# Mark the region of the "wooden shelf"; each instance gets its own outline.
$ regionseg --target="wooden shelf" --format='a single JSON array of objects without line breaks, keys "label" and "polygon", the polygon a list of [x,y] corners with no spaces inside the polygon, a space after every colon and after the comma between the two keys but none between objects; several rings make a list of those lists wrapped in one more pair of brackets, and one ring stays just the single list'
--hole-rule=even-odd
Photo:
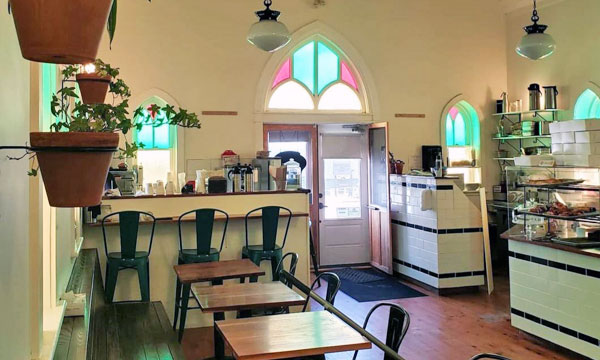
[{"label": "wooden shelf", "polygon": [[521,115],[533,114],[544,113],[552,113],[564,111],[566,111],[562,109],[547,109],[543,110],[533,110],[517,112],[496,113],[492,114],[494,116],[502,116]]}]

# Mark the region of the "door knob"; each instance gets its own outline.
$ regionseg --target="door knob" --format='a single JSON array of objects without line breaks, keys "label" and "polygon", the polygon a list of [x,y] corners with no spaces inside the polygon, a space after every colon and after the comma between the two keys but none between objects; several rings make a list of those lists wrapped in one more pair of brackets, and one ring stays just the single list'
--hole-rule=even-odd
[{"label": "door knob", "polygon": [[322,203],[319,203],[319,209],[323,209],[327,207],[327,206]]}]

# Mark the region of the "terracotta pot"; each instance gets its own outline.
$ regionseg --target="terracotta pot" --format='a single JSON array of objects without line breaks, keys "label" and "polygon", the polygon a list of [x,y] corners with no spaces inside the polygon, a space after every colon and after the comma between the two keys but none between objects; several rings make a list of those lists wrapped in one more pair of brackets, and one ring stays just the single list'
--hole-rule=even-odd
[{"label": "terracotta pot", "polygon": [[[32,132],[30,136],[31,147],[39,149],[36,153],[40,168],[42,177],[50,205],[56,207],[77,207],[94,206],[100,204],[111,160],[113,155],[112,151],[93,152],[89,151],[76,151],[82,148],[100,148],[113,149],[117,148],[119,141],[119,133],[112,133],[70,132],[66,133],[44,132]],[[69,151],[70,147],[74,151]]]},{"label": "terracotta pot", "polygon": [[112,0],[10,0],[11,9],[23,57],[29,60],[41,62],[64,64],[89,63],[95,60],[103,32],[106,26]]},{"label": "terracotta pot", "polygon": [[83,103],[88,104],[97,104],[104,103],[111,79],[111,77],[109,76],[102,77],[95,73],[91,74],[82,74],[76,74],[76,78],[81,94]]}]

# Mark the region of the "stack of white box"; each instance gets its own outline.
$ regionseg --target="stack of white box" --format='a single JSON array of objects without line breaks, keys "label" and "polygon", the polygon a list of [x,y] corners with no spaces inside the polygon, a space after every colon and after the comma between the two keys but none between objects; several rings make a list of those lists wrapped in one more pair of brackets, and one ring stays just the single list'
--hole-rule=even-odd
[{"label": "stack of white box", "polygon": [[566,166],[573,166],[600,167],[600,119],[586,119],[584,120],[573,120],[550,123],[550,130],[552,141],[552,154],[557,165]]}]

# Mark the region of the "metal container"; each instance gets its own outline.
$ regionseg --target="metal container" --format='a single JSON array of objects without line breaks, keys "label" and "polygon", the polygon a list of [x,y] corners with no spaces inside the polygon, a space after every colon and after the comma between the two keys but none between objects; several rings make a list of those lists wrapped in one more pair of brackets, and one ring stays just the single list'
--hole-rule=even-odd
[{"label": "metal container", "polygon": [[528,87],[529,93],[529,110],[533,111],[534,110],[540,110],[541,108],[541,97],[542,93],[541,93],[539,84],[532,84]]},{"label": "metal container", "polygon": [[557,86],[544,86],[545,109],[557,109],[557,97],[558,93]]},{"label": "metal container", "polygon": [[255,187],[253,169],[251,165],[246,165],[243,172],[243,183],[244,183],[243,187],[243,191],[248,192],[253,192],[255,191]]}]

